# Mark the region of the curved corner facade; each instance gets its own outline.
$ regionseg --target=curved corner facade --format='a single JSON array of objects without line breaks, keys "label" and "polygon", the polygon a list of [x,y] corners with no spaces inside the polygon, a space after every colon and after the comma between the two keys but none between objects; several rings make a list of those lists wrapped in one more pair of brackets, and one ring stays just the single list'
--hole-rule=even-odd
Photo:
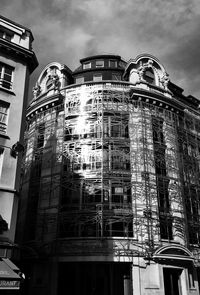
[{"label": "curved corner facade", "polygon": [[22,247],[22,259],[24,267],[31,275],[28,294],[34,294],[36,289],[49,294],[95,294],[118,295],[145,294],[174,295],[199,294],[199,219],[200,129],[199,100],[191,96],[185,97],[181,88],[171,82],[162,64],[154,57],[148,54],[143,54],[127,62],[117,55],[99,55],[80,59],[81,65],[73,72],[66,66],[53,62],[43,70],[33,90],[33,99],[27,110],[26,152],[24,158],[20,210],[18,228],[23,228],[23,235],[18,232],[18,240]]}]

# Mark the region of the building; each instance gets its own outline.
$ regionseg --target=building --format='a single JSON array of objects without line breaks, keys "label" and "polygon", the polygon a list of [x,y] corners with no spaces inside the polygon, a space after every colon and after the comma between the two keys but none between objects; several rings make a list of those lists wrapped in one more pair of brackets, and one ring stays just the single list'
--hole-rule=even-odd
[{"label": "building", "polygon": [[127,62],[117,55],[99,55],[80,59],[80,66],[73,72],[67,66],[52,62],[43,70],[33,90],[34,96],[27,110],[27,128],[25,136],[25,154],[23,162],[23,170],[20,211],[18,223],[19,232],[18,239],[22,249],[21,256],[23,269],[30,279],[24,294],[38,294],[127,295],[135,294],[180,295],[199,294],[199,276],[200,257],[199,253],[200,231],[199,227],[200,125],[199,100],[192,96],[185,96],[182,89],[170,81],[165,69],[158,59],[149,54],[142,54]]},{"label": "building", "polygon": [[19,289],[19,276],[15,274],[9,266],[17,270],[17,267],[12,264],[10,260],[14,243],[19,192],[21,163],[21,158],[20,154],[23,150],[23,134],[25,126],[25,113],[27,101],[29,76],[33,70],[37,67],[38,63],[32,48],[33,37],[30,30],[5,18],[6,17],[0,16],[0,290],[5,289]]}]

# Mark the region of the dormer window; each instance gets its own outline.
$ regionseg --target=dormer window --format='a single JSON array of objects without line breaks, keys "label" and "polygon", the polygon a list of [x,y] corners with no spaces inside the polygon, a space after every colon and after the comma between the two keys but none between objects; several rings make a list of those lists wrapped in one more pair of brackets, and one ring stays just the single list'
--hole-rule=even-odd
[{"label": "dormer window", "polygon": [[91,68],[91,62],[85,62],[83,65],[83,69],[87,69]]},{"label": "dormer window", "polygon": [[97,68],[102,67],[104,67],[104,60],[96,60],[96,66]]},{"label": "dormer window", "polygon": [[149,68],[145,70],[143,77],[143,79],[147,82],[151,84],[155,84],[155,76],[153,70],[150,68]]},{"label": "dormer window", "polygon": [[117,61],[115,60],[109,60],[109,66],[110,68],[114,68],[117,67]]}]

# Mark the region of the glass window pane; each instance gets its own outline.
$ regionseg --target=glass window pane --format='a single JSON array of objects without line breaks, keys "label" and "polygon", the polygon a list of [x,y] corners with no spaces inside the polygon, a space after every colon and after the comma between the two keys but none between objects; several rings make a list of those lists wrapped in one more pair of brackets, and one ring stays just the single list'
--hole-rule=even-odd
[{"label": "glass window pane", "polygon": [[91,68],[91,62],[88,62],[83,64],[83,69],[87,69]]},{"label": "glass window pane", "polygon": [[96,67],[104,67],[104,61],[102,60],[97,60],[96,63]]},{"label": "glass window pane", "polygon": [[97,74],[93,76],[93,81],[97,81],[95,82],[99,81],[102,81],[102,75],[101,74]]},{"label": "glass window pane", "polygon": [[147,80],[145,81],[151,84],[155,84],[155,80],[154,73],[152,69],[147,69],[144,74],[144,80]]},{"label": "glass window pane", "polygon": [[2,83],[2,85],[4,88],[11,89],[11,86],[10,82],[7,82],[3,80]]},{"label": "glass window pane", "polygon": [[0,133],[4,133],[5,135],[6,131],[7,125],[6,127],[7,119],[8,107],[2,103],[0,101]]},{"label": "glass window pane", "polygon": [[4,74],[4,80],[8,82],[11,82],[12,76],[8,74]]},{"label": "glass window pane", "polygon": [[0,66],[0,72],[1,86],[8,89],[11,89],[11,84],[12,78],[13,68],[8,65],[1,63]]},{"label": "glass window pane", "polygon": [[9,41],[11,41],[12,36],[10,34],[6,33],[5,35],[5,39]]},{"label": "glass window pane", "polygon": [[109,63],[109,67],[111,67],[112,68],[117,67],[117,61],[113,60],[110,60]]},{"label": "glass window pane", "polygon": [[5,73],[9,75],[12,75],[12,71],[13,71],[11,67],[7,66],[5,66]]}]

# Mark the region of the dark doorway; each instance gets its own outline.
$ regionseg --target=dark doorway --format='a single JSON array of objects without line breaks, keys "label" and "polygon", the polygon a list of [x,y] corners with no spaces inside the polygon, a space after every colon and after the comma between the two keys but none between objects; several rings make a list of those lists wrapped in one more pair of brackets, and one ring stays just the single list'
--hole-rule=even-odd
[{"label": "dark doorway", "polygon": [[99,262],[87,263],[81,262],[79,263],[73,262],[71,263],[60,263],[59,267],[58,286],[58,295],[70,294],[71,295],[124,295],[124,277],[130,277],[130,273],[131,267],[129,263],[116,263],[118,262],[110,263],[97,263]]},{"label": "dark doorway", "polygon": [[163,271],[164,279],[164,283],[165,295],[182,295],[181,288],[180,276],[182,271],[183,270],[172,268],[164,268]]}]

